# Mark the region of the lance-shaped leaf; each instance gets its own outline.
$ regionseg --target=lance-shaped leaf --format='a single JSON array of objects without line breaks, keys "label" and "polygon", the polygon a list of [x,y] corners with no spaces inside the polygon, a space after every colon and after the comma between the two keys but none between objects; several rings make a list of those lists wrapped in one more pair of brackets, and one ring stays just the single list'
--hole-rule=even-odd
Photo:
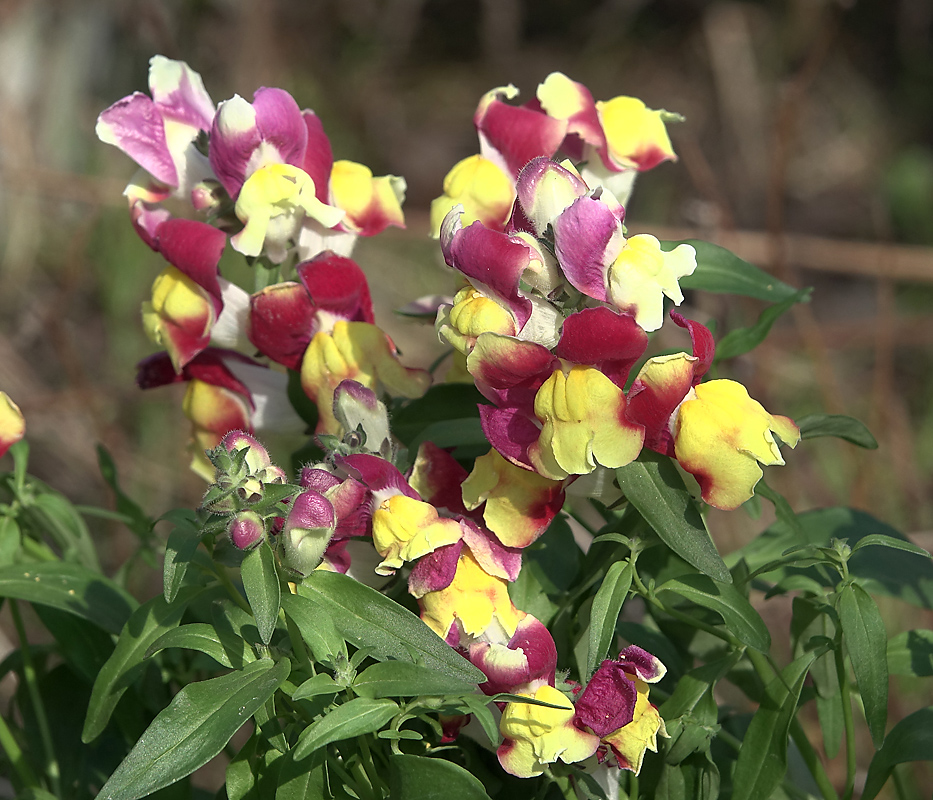
[{"label": "lance-shaped leaf", "polygon": [[632,568],[629,562],[615,561],[609,568],[593,601],[590,613],[586,674],[590,675],[596,667],[607,655],[614,636],[619,614],[632,582]]},{"label": "lance-shaped leaf", "polygon": [[766,686],[765,695],[744,736],[735,769],[733,781],[734,791],[732,800],[757,800],[768,797],[783,778],[787,767],[787,748],[790,725],[795,716],[800,693],[810,665],[814,659],[816,653],[809,652],[796,659]]},{"label": "lance-shaped leaf", "polygon": [[661,539],[679,556],[705,574],[724,583],[731,583],[731,575],[718,553],[703,519],[670,458],[644,449],[638,459],[616,470],[619,486],[631,504],[635,507]]},{"label": "lance-shaped leaf", "polygon": [[754,325],[750,327],[733,330],[721,338],[716,345],[716,360],[722,360],[732,358],[742,355],[752,350],[764,341],[775,321],[795,304],[808,302],[813,288],[806,288],[799,291],[782,301],[770,306],[763,311]]},{"label": "lance-shaped leaf", "polygon": [[276,569],[274,556],[271,547],[262,544],[248,553],[241,565],[241,576],[246,594],[255,618],[260,637],[265,645],[270,642],[278,617],[281,604],[281,587]]},{"label": "lance-shaped leaf", "polygon": [[189,563],[194,556],[203,534],[198,528],[197,514],[187,509],[175,509],[161,518],[173,522],[175,526],[168,538],[165,553],[163,571],[163,592],[166,602],[172,603],[181,585]]},{"label": "lance-shaped leaf", "polygon": [[489,800],[482,783],[468,771],[458,765],[440,758],[431,758],[413,755],[395,754],[389,760],[390,773],[389,778],[390,793],[393,800]]},{"label": "lance-shaped leaf", "polygon": [[167,631],[148,647],[145,654],[146,659],[161,650],[174,647],[195,650],[206,654],[225,667],[233,669],[233,665],[214,627],[206,623],[191,623]]},{"label": "lance-shaped leaf", "polygon": [[355,646],[373,648],[372,655],[379,660],[394,659],[419,663],[474,684],[486,681],[484,674],[452,649],[417,617],[406,609],[375,590],[345,575],[317,570],[298,586],[299,594],[315,603],[320,613],[329,616],[340,633]]},{"label": "lance-shaped leaf", "polygon": [[301,595],[285,593],[280,600],[288,622],[296,626],[302,638],[311,650],[314,659],[320,663],[335,662],[341,658],[345,660],[347,656],[346,642],[328,615],[321,614],[319,605]]},{"label": "lance-shaped leaf", "polygon": [[403,661],[384,661],[372,665],[359,674],[353,683],[353,689],[359,696],[374,698],[432,695],[459,694],[471,694],[475,689],[475,685],[430,668],[424,666]]},{"label": "lance-shaped leaf", "polygon": [[293,757],[297,760],[303,759],[316,750],[330,743],[377,731],[400,711],[398,704],[388,699],[374,699],[358,697],[331,710],[307,727],[301,734],[293,751]]},{"label": "lance-shaped leaf", "polygon": [[715,612],[721,616],[727,628],[743,643],[761,652],[767,652],[771,642],[770,635],[766,626],[758,613],[749,602],[734,586],[713,580],[704,575],[687,574],[667,581],[657,588],[658,593],[669,591],[679,595]]},{"label": "lance-shaped leaf", "polygon": [[807,439],[823,437],[832,437],[839,438],[866,449],[877,449],[878,444],[875,438],[868,429],[861,421],[845,415],[831,414],[811,414],[796,420],[802,439]]},{"label": "lance-shaped leaf", "polygon": [[315,752],[310,760],[296,760],[291,752],[285,755],[280,766],[274,800],[319,800],[330,795],[327,784],[326,759],[326,751],[322,749]]},{"label": "lance-shaped leaf", "polygon": [[861,800],[872,800],[879,792],[894,768],[897,764],[912,761],[933,761],[933,705],[914,712],[897,723],[888,735],[882,747],[875,754],[870,764]]},{"label": "lance-shaped leaf", "polygon": [[137,609],[125,624],[113,653],[101,669],[93,686],[81,740],[88,744],[103,732],[118,701],[145,666],[144,660],[150,645],[166,632],[178,625],[188,604],[195,596],[204,590],[200,587],[190,587],[181,591],[172,604],[166,603],[163,596],[159,595]]},{"label": "lance-shaped leaf", "polygon": [[262,659],[251,663],[243,670],[205,681],[188,685],[178,693],[167,708],[160,712],[98,794],[102,800],[136,800],[186,777],[218,754],[236,732],[276,690],[288,676],[291,664],[286,658],[278,662]]},{"label": "lance-shaped leaf", "polygon": [[119,633],[137,605],[135,599],[100,573],[79,564],[63,562],[45,562],[34,564],[20,564],[0,567],[0,597],[7,597],[53,607],[78,615],[111,633]]},{"label": "lance-shaped leaf", "polygon": [[884,740],[887,718],[888,682],[887,658],[886,654],[887,638],[884,624],[877,606],[869,594],[858,584],[851,584],[842,588],[839,593],[837,609],[842,629],[843,637],[852,665],[870,732],[876,747],[880,747]]},{"label": "lance-shaped leaf", "polygon": [[661,242],[661,250],[671,251],[681,244],[690,244],[696,250],[697,268],[692,274],[679,280],[682,289],[697,289],[711,292],[746,296],[773,303],[783,301],[796,294],[797,290],[735,255],[727,249],[711,243],[697,240]]}]

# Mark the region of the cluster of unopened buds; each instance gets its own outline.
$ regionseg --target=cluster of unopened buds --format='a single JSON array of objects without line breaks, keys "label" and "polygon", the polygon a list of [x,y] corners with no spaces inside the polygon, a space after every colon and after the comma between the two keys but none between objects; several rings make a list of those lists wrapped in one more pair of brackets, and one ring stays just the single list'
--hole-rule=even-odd
[{"label": "cluster of unopened buds", "polygon": [[[630,373],[665,320],[665,303],[682,304],[679,280],[697,267],[689,244],[666,250],[652,235],[627,236],[623,211],[637,174],[675,156],[664,123],[677,118],[626,96],[597,104],[587,89],[558,72],[548,77],[528,105],[514,106],[515,87],[496,89],[482,98],[474,118],[482,151],[454,166],[431,210],[433,230],[462,287],[448,302],[435,303],[437,332],[455,351],[461,378],[471,380],[487,400],[478,413],[491,449],[468,471],[448,452],[426,441],[409,462],[399,456],[381,393],[415,399],[433,380],[427,371],[402,365],[391,339],[376,326],[364,272],[349,257],[354,240],[402,223],[403,180],[374,176],[362,165],[335,160],[319,119],[280,89],[259,89],[252,104],[237,96],[215,107],[198,76],[184,64],[156,56],[150,64],[151,98],[137,92],[101,113],[97,134],[132,157],[142,169],[126,190],[132,221],[141,238],[168,262],[143,310],[146,332],[166,350],[141,363],[138,383],[145,388],[187,380],[184,410],[195,426],[194,468],[212,482],[204,508],[229,517],[228,533],[235,547],[274,546],[281,565],[298,579],[316,569],[336,570],[364,580],[367,547],[379,577],[405,570],[425,623],[487,675],[484,692],[521,694],[540,703],[507,702],[502,713],[499,761],[513,775],[533,777],[557,760],[572,763],[597,755],[634,772],[665,731],[659,713],[648,701],[648,686],[666,672],[658,660],[634,645],[600,666],[582,689],[558,678],[555,642],[543,623],[513,605],[508,589],[521,570],[523,549],[537,541],[564,506],[566,491],[587,475],[612,488],[612,470],[629,464],[646,448],[673,458],[696,479],[704,502],[733,509],[751,497],[764,465],[783,464],[779,444],[795,445],[800,435],[790,419],[769,414],[732,380],[701,381],[713,362],[714,342],[709,329],[674,312],[669,317],[691,336],[692,351],[648,358],[629,384]],[[289,370],[317,409],[316,433],[326,460],[301,469],[293,496],[274,508],[262,505],[264,491],[287,480],[252,434],[290,418],[297,434],[304,426],[286,400]],[[256,283],[251,294],[220,277],[219,264],[228,239],[256,267]],[[196,220],[172,216],[169,201],[188,205]]]}]

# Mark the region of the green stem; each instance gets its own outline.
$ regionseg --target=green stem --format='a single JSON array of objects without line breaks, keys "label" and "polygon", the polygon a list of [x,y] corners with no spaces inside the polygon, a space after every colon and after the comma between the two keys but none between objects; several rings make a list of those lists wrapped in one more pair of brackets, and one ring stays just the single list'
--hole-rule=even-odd
[{"label": "green stem", "polygon": [[[799,720],[795,717],[791,722],[790,733],[791,737],[797,746],[805,763],[825,800],[838,800],[838,796],[827,775],[824,767],[818,755],[804,732]],[[784,682],[782,674],[769,655],[765,655],[750,649],[746,651],[750,661],[759,677],[765,685],[776,679],[780,679],[788,691],[791,691]]]},{"label": "green stem", "polygon": [[361,753],[361,762],[371,785],[377,791],[378,796],[385,797],[388,795],[387,787],[380,777],[373,761],[373,756],[368,742],[365,736],[358,736],[357,740]]},{"label": "green stem", "polygon": [[848,677],[846,672],[844,659],[841,647],[835,647],[834,654],[837,677],[840,688],[840,699],[842,704],[846,750],[846,785],[842,796],[844,800],[851,800],[854,792],[854,786],[856,767],[856,750],[854,722]]},{"label": "green stem", "polygon": [[838,800],[838,796],[815,749],[809,740],[798,718],[795,717],[791,724],[790,733],[805,763],[825,800]]},{"label": "green stem", "polygon": [[17,601],[10,599],[10,607],[11,613],[20,643],[23,665],[23,675],[36,717],[45,754],[45,770],[51,781],[53,792],[56,797],[61,797],[60,774],[59,765],[55,754],[50,731],[42,697],[38,685],[38,677],[33,663],[24,625],[19,610]]},{"label": "green stem", "polygon": [[0,746],[6,754],[8,760],[11,764],[19,777],[22,784],[20,788],[24,790],[30,787],[39,788],[38,780],[25,758],[21,749],[12,732],[9,728],[5,719],[0,715]]},{"label": "green stem", "polygon": [[235,587],[225,567],[215,562],[214,567],[214,571],[220,582],[224,587],[233,601],[243,610],[252,615],[252,610],[248,603],[241,593]]},{"label": "green stem", "polygon": [[351,787],[355,794],[362,800],[375,800],[369,792],[362,791],[358,783],[344,767],[345,761],[342,763],[336,759],[328,758],[328,768],[334,771],[345,785]]}]

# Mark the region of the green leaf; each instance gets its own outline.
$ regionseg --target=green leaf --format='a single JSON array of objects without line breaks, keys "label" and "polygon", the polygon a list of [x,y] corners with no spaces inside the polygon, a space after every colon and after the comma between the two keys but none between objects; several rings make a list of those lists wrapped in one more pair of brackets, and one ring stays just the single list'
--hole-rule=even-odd
[{"label": "green leaf", "polygon": [[823,414],[811,414],[796,420],[802,439],[807,439],[823,437],[832,437],[839,438],[866,449],[877,449],[878,443],[866,426],[861,421],[845,415]]},{"label": "green leaf", "polygon": [[62,658],[74,668],[76,673],[85,678],[89,685],[93,683],[103,666],[114,650],[114,643],[111,635],[94,624],[52,606],[37,604],[34,609],[39,618],[54,638]]},{"label": "green leaf", "polygon": [[808,669],[816,655],[809,651],[791,663],[766,686],[765,695],[744,736],[736,764],[733,780],[734,790],[732,800],[756,800],[769,797],[784,777],[787,767],[787,755],[789,730],[796,713],[798,701]]},{"label": "green leaf", "polygon": [[374,699],[358,697],[331,710],[307,727],[301,734],[293,751],[295,760],[302,760],[316,750],[330,743],[377,731],[400,711],[398,704],[388,699]]},{"label": "green leaf", "polygon": [[282,607],[288,620],[297,627],[302,638],[309,647],[314,658],[318,663],[334,663],[347,660],[347,651],[345,639],[339,634],[330,617],[319,612],[319,606],[300,595],[285,593],[281,599]]},{"label": "green leaf", "polygon": [[97,447],[98,464],[102,477],[114,493],[116,502],[116,510],[128,520],[127,527],[137,535],[142,542],[150,538],[154,524],[153,520],[149,518],[138,504],[125,494],[120,486],[115,462],[107,449],[99,443]]},{"label": "green leaf", "polygon": [[15,518],[11,516],[0,516],[0,568],[13,564],[21,547],[21,530]]},{"label": "green leaf", "polygon": [[861,800],[872,800],[879,792],[897,764],[912,761],[933,761],[933,706],[929,706],[913,713],[898,722],[891,730],[880,749],[876,752],[869,765],[868,772]]},{"label": "green leaf", "polygon": [[440,758],[431,758],[413,755],[395,754],[389,760],[390,773],[389,778],[390,793],[393,800],[490,800],[482,783],[468,771],[458,765]]},{"label": "green leaf", "polygon": [[884,740],[887,720],[888,679],[886,649],[887,639],[884,624],[877,606],[869,594],[858,584],[849,584],[839,592],[837,609],[845,643],[859,689],[869,730],[876,747],[880,747]]},{"label": "green leaf", "polygon": [[628,500],[640,513],[659,537],[679,556],[705,574],[724,583],[731,583],[731,575],[719,555],[702,518],[680,475],[670,458],[644,449],[638,459],[616,470],[619,485]]},{"label": "green leaf", "polygon": [[323,694],[335,694],[341,690],[341,686],[335,682],[331,676],[325,673],[320,673],[303,682],[292,695],[292,700],[299,700]]},{"label": "green leaf", "polygon": [[264,543],[248,552],[241,565],[241,576],[246,594],[255,618],[260,637],[265,645],[270,642],[277,622],[281,603],[281,586],[277,572],[272,548]]},{"label": "green leaf", "polygon": [[289,675],[290,663],[286,658],[276,663],[267,658],[250,663],[244,670],[205,681],[188,685],[178,693],[167,708],[160,712],[104,786],[98,797],[102,800],[136,800],[186,777],[217,755],[236,732],[276,690]]},{"label": "green leaf", "polygon": [[355,646],[373,648],[372,655],[379,660],[394,659],[419,663],[476,685],[487,680],[482,672],[457,653],[415,615],[375,590],[343,574],[317,570],[298,585],[298,593],[315,604],[319,614],[329,616],[340,633]]},{"label": "green leaf", "polygon": [[741,651],[735,650],[728,655],[695,668],[685,673],[678,682],[673,693],[660,707],[661,716],[665,719],[672,719],[691,712],[706,692],[727,674],[738,662],[742,655]]},{"label": "green leaf", "polygon": [[676,765],[664,764],[657,787],[652,796],[652,800],[715,800],[719,797],[720,777],[718,766],[704,753],[696,753]]},{"label": "green leaf", "polygon": [[243,746],[227,766],[225,772],[225,782],[226,800],[258,800],[257,787],[257,777],[254,765],[256,758],[256,751],[261,735],[257,730]]},{"label": "green leaf", "polygon": [[464,714],[471,713],[480,724],[489,741],[496,747],[499,743],[501,734],[499,730],[498,723],[489,706],[491,700],[487,697],[479,695],[468,695],[457,699],[456,704]]},{"label": "green leaf", "polygon": [[275,795],[275,800],[320,800],[328,796],[325,766],[326,750],[320,749],[313,754],[310,760],[296,761],[291,751],[284,757],[279,771],[278,782]]},{"label": "green leaf", "polygon": [[[777,519],[790,527],[793,531],[800,531],[800,522],[796,513],[785,497],[767,484],[764,478],[760,478],[754,488],[755,496],[762,497],[770,501],[774,508]],[[782,557],[787,553],[781,553]]]},{"label": "green leaf", "polygon": [[[729,562],[744,558],[752,571],[772,560],[778,560],[785,549],[802,544],[829,546],[831,539],[845,539],[853,549],[861,539],[874,534],[879,534],[908,543],[907,538],[895,529],[864,512],[846,508],[838,507],[807,512],[796,515],[797,527],[790,526],[787,521],[778,521],[745,546],[729,555]],[[882,593],[933,611],[933,560],[885,547],[860,550],[852,555],[848,562],[849,574],[864,581],[871,580],[870,590],[874,593]],[[818,567],[812,567],[804,573],[825,587],[834,585],[831,580],[820,572]],[[787,570],[778,570],[772,579],[779,581],[791,572]]]},{"label": "green leaf", "polygon": [[79,563],[92,570],[101,571],[95,547],[86,524],[71,502],[61,494],[36,482],[41,490],[28,505],[23,508],[22,514],[29,519],[31,526],[49,535],[62,549],[63,561]]},{"label": "green leaf", "polygon": [[20,564],[0,567],[0,597],[8,597],[57,608],[78,615],[111,633],[119,633],[137,605],[135,599],[114,583],[99,573],[80,564],[64,562],[44,562],[32,564]]},{"label": "green leaf", "polygon": [[755,325],[730,331],[716,343],[715,356],[718,361],[736,357],[752,350],[764,341],[775,321],[795,304],[808,302],[813,288],[806,288],[797,292],[792,296],[765,309],[761,314]]},{"label": "green leaf", "polygon": [[211,605],[211,621],[216,634],[234,668],[241,669],[248,663],[257,659],[253,647],[260,641],[254,618],[228,598],[224,597],[216,600]]},{"label": "green leaf", "polygon": [[713,580],[704,575],[694,574],[687,574],[667,581],[656,589],[658,593],[669,591],[711,610],[720,615],[729,631],[743,643],[765,654],[769,650],[771,641],[767,627],[758,613],[749,602],[734,586]]},{"label": "green leaf", "polygon": [[890,673],[918,677],[926,677],[933,676],[933,630],[921,629],[915,629],[902,632],[888,641],[887,648],[888,669]]},{"label": "green leaf", "polygon": [[615,561],[609,568],[593,601],[590,613],[588,652],[586,666],[586,675],[591,675],[595,668],[606,656],[614,638],[617,621],[632,582],[632,568],[629,562]]},{"label": "green leaf", "polygon": [[160,594],[136,610],[125,624],[113,653],[101,670],[93,687],[81,740],[88,744],[98,737],[104,730],[119,700],[133,681],[141,674],[145,666],[144,660],[149,646],[169,629],[177,626],[187,605],[202,589],[198,587],[190,587],[180,592],[174,603],[168,605]]},{"label": "green leaf", "polygon": [[881,534],[870,534],[860,539],[851,549],[852,554],[867,546],[881,546],[903,551],[929,559],[931,558],[930,552],[908,541],[894,538]]},{"label": "green leaf", "polygon": [[457,694],[469,694],[475,690],[475,684],[467,682],[430,668],[404,661],[384,661],[372,665],[359,674],[353,682],[353,690],[360,696],[373,698]]},{"label": "green leaf", "polygon": [[206,623],[190,623],[170,630],[160,636],[146,650],[145,657],[149,658],[155,653],[168,648],[181,648],[195,650],[208,655],[224,667],[233,668],[233,665],[226,652],[214,627]]},{"label": "green leaf", "polygon": [[176,524],[168,538],[165,551],[163,571],[163,594],[167,602],[172,602],[181,586],[184,576],[202,538],[202,533],[198,528],[198,520],[195,512],[185,509],[177,509],[161,517]]},{"label": "green leaf", "polygon": [[558,611],[558,606],[550,600],[542,584],[541,570],[529,559],[523,566],[516,580],[508,584],[508,592],[511,600],[515,606],[532,615],[547,626]]},{"label": "green leaf", "polygon": [[439,384],[432,387],[420,398],[405,402],[392,412],[392,433],[410,447],[416,437],[425,438],[421,433],[429,424],[456,419],[478,419],[478,404],[488,402],[472,384]]},{"label": "green leaf", "polygon": [[746,296],[773,303],[783,301],[796,294],[797,290],[784,283],[720,246],[699,240],[661,241],[661,250],[671,251],[682,243],[690,244],[695,248],[697,256],[697,267],[693,274],[680,279],[679,284],[683,289],[696,289],[710,292]]}]

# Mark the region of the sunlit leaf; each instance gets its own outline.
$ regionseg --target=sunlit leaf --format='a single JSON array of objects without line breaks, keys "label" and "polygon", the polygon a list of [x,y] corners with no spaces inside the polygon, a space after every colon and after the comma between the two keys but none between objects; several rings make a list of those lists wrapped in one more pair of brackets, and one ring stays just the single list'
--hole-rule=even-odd
[{"label": "sunlit leaf", "polygon": [[355,646],[373,648],[373,656],[382,660],[390,658],[419,663],[474,684],[486,681],[484,674],[456,652],[411,612],[375,590],[343,574],[317,570],[298,586],[299,594],[316,604],[320,614],[329,616],[339,632]]},{"label": "sunlit leaf", "polygon": [[661,249],[668,252],[683,243],[689,244],[695,248],[697,257],[697,267],[693,274],[680,279],[680,287],[687,289],[697,289],[710,292],[746,296],[769,302],[780,302],[796,294],[797,290],[737,256],[725,248],[708,242],[690,239],[686,240],[661,242]]},{"label": "sunlit leaf", "polygon": [[395,800],[489,800],[489,797],[480,781],[463,767],[440,758],[431,758],[413,755],[395,754],[389,760],[389,782],[391,797]]},{"label": "sunlit leaf", "polygon": [[399,707],[395,702],[387,699],[374,699],[359,697],[335,707],[307,727],[301,734],[293,751],[294,759],[299,760],[304,759],[316,750],[330,743],[377,731],[398,713]]},{"label": "sunlit leaf", "polygon": [[617,621],[632,582],[632,568],[630,563],[617,561],[610,566],[593,601],[590,613],[590,620],[588,640],[588,652],[586,664],[586,675],[590,675],[596,667],[606,656],[614,638]]},{"label": "sunlit leaf", "polygon": [[93,741],[103,732],[117,703],[136,677],[144,670],[147,651],[150,645],[166,632],[177,626],[189,602],[203,590],[199,587],[189,587],[180,592],[172,604],[167,604],[161,594],[137,609],[125,624],[113,653],[101,670],[94,684],[81,739],[86,743]]},{"label": "sunlit leaf", "polygon": [[636,508],[659,537],[679,556],[702,572],[719,581],[731,583],[731,575],[718,553],[703,519],[670,458],[644,449],[637,460],[616,470],[620,488],[630,503]]},{"label": "sunlit leaf", "polygon": [[428,695],[467,694],[475,690],[475,685],[430,668],[404,661],[384,661],[372,665],[359,674],[353,682],[353,690],[360,696],[375,698]]},{"label": "sunlit leaf", "polygon": [[43,562],[31,564],[19,564],[0,567],[0,597],[6,597],[54,607],[78,615],[111,633],[119,633],[137,605],[135,599],[114,583],[98,572],[76,563],[58,562]]},{"label": "sunlit leaf", "polygon": [[802,439],[808,439],[822,437],[832,437],[839,438],[866,449],[877,449],[878,443],[865,424],[857,419],[845,415],[829,414],[811,414],[796,420]]},{"label": "sunlit leaf", "polygon": [[98,796],[102,800],[138,800],[189,775],[217,755],[237,731],[275,691],[289,675],[290,662],[286,658],[278,662],[262,659],[251,663],[243,670],[183,687],[167,708],[160,712],[104,786]]},{"label": "sunlit leaf", "polygon": [[241,576],[246,594],[255,618],[260,637],[265,645],[270,642],[278,618],[281,602],[281,588],[271,547],[263,544],[248,552],[241,565]]}]

